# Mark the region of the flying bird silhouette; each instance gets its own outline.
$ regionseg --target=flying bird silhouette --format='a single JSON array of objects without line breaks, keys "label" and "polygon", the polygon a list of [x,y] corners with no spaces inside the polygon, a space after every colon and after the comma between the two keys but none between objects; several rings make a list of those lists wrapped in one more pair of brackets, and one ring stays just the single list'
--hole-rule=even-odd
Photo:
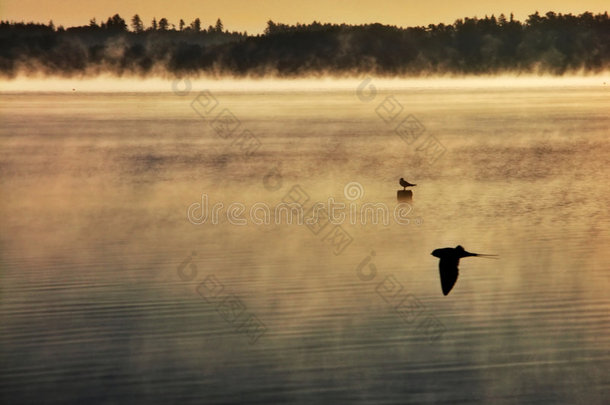
[{"label": "flying bird silhouette", "polygon": [[404,180],[404,178],[400,178],[399,184],[403,187],[403,190],[407,189],[405,188],[407,187],[416,186],[416,184],[412,184]]},{"label": "flying bird silhouette", "polygon": [[458,270],[459,260],[464,257],[474,256],[478,257],[497,258],[497,255],[479,254],[465,251],[462,246],[459,245],[455,248],[447,248],[437,249],[432,252],[431,255],[440,258],[439,269],[442,290],[445,297],[451,291],[457,280],[459,271]]}]

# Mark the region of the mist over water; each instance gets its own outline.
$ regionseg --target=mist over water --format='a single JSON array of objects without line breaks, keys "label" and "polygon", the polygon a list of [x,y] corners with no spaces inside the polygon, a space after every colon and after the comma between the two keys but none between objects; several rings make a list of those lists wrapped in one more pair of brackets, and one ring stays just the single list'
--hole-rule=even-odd
[{"label": "mist over water", "polygon": [[[321,91],[326,92],[336,90],[354,93],[368,76],[354,75],[338,78],[331,75],[323,76],[306,75],[298,78],[283,79],[274,77],[252,78],[233,78],[229,76],[212,77],[183,75],[171,80],[162,76],[146,78],[126,75],[119,78],[110,74],[105,75],[101,74],[93,78],[82,77],[66,78],[58,76],[40,74],[35,76],[18,76],[12,79],[0,79],[0,88],[4,92],[14,93],[31,92],[65,92],[128,93],[136,92],[145,93],[157,92],[161,94],[173,88],[179,94],[191,94],[191,99],[200,90],[251,92]],[[516,88],[561,87],[607,87],[610,82],[610,71],[596,74],[583,74],[557,76],[545,74],[465,75],[446,74],[417,77],[376,78],[371,84],[379,89],[388,91],[417,89],[496,88]]]},{"label": "mist over water", "polygon": [[[609,396],[606,371],[610,366],[608,275],[610,224],[608,187],[610,100],[603,78],[529,82],[504,80],[371,81],[375,92],[358,97],[359,81],[317,82],[195,82],[182,96],[171,91],[170,82],[130,87],[119,81],[106,83],[58,81],[41,88],[3,84],[0,100],[0,212],[3,226],[0,235],[0,382],[3,399],[19,402],[49,401],[235,403],[371,403],[601,403]],[[186,209],[207,193],[211,202],[278,205],[298,185],[312,201],[382,203],[394,209],[400,176],[416,184],[409,225],[342,224],[352,241],[338,255],[325,237],[299,225],[191,224]],[[457,284],[447,297],[442,296],[434,249],[459,245],[473,252],[500,254],[500,260],[463,258]],[[224,286],[222,295],[236,297],[244,307],[241,317],[256,316],[266,331],[253,342],[216,300],[203,298],[196,288],[211,277]],[[409,144],[395,133],[396,125],[411,114],[425,128],[421,140],[433,135],[446,151],[432,162],[418,147],[420,141]],[[226,108],[240,123],[235,136],[248,129],[261,144],[251,155],[215,130],[214,118]],[[190,104],[207,87],[219,106],[203,117]],[[409,294],[418,300],[417,320],[402,316],[395,308]],[[417,326],[422,319],[437,319],[443,331],[435,341]],[[377,269],[374,278],[364,281],[356,270],[366,261]],[[352,181],[361,184],[363,193],[351,201],[344,189]],[[396,295],[387,291],[389,279],[401,284]],[[181,265],[194,279],[184,281],[177,270]],[[264,180],[273,170],[280,175],[272,185]],[[387,122],[389,110],[400,113]],[[383,104],[389,96],[400,104]]]}]

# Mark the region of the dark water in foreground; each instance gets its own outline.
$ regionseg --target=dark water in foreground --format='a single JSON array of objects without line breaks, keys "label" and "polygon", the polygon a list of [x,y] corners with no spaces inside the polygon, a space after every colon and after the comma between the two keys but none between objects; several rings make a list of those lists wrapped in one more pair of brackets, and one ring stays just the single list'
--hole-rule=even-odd
[{"label": "dark water in foreground", "polygon": [[[610,163],[610,99],[607,88],[572,87],[528,89],[491,88],[399,90],[379,93],[372,102],[363,102],[351,91],[276,93],[215,91],[218,108],[204,120],[189,106],[196,93],[181,97],[172,93],[104,94],[4,94],[0,99],[0,217],[0,382],[2,403],[314,403],[604,403],[610,396],[610,297],[610,227],[608,179]],[[211,204],[277,205],[287,196],[308,194],[309,202],[380,203],[393,209],[400,176],[417,184],[409,224],[342,224],[351,243],[337,247],[323,229],[318,233],[302,224],[234,225],[226,221],[196,225],[187,220],[187,208],[206,194]],[[450,296],[442,297],[433,249],[460,244],[474,252],[500,254],[500,260],[463,258],[460,277]],[[250,157],[222,131],[232,126],[217,126],[209,120],[226,107],[261,143]],[[412,113],[427,131],[410,146],[393,132],[397,122]],[[436,161],[417,145],[431,134],[447,150]],[[379,105],[390,94],[404,106],[398,118],[387,123],[379,116],[397,105]],[[355,182],[357,195],[345,193],[349,182]],[[274,167],[281,176],[266,177]]]}]

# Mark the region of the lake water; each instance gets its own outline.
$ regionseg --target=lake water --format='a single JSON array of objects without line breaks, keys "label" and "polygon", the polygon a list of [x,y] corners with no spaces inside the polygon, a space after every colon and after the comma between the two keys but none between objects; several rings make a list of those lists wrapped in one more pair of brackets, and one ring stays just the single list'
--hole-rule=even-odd
[{"label": "lake water", "polygon": [[[610,156],[610,95],[607,85],[509,86],[450,85],[371,88],[372,82],[361,88],[273,90],[216,87],[208,93],[196,86],[184,93],[164,92],[4,92],[0,97],[0,217],[0,382],[2,403],[314,403],[604,403],[610,396],[610,248],[609,178]],[[341,224],[320,222],[314,226],[283,223],[257,224],[249,215],[252,206],[276,207],[283,201],[298,201],[305,208],[331,199],[359,213],[365,202],[387,206],[391,217],[388,225],[347,219]],[[442,295],[434,249],[461,244],[469,251],[498,254],[501,259],[465,258],[460,262],[460,277],[449,296]],[[394,219],[399,177],[417,184],[404,224]],[[202,193],[210,205],[225,204],[218,221],[200,222]],[[226,210],[231,203],[243,204],[245,226],[227,218]]]}]

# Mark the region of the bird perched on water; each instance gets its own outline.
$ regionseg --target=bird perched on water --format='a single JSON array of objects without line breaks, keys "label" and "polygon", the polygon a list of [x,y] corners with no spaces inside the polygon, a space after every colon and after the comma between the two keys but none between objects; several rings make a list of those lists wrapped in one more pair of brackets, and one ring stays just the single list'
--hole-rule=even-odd
[{"label": "bird perched on water", "polygon": [[399,184],[403,187],[403,190],[407,189],[405,188],[407,187],[416,186],[416,184],[412,184],[404,180],[404,178],[400,178]]},{"label": "bird perched on water", "polygon": [[431,255],[440,258],[439,267],[442,291],[445,296],[449,293],[457,281],[459,260],[464,257],[474,256],[478,257],[497,258],[497,255],[478,254],[465,251],[462,246],[459,245],[455,248],[447,248],[437,249],[432,252]]}]

